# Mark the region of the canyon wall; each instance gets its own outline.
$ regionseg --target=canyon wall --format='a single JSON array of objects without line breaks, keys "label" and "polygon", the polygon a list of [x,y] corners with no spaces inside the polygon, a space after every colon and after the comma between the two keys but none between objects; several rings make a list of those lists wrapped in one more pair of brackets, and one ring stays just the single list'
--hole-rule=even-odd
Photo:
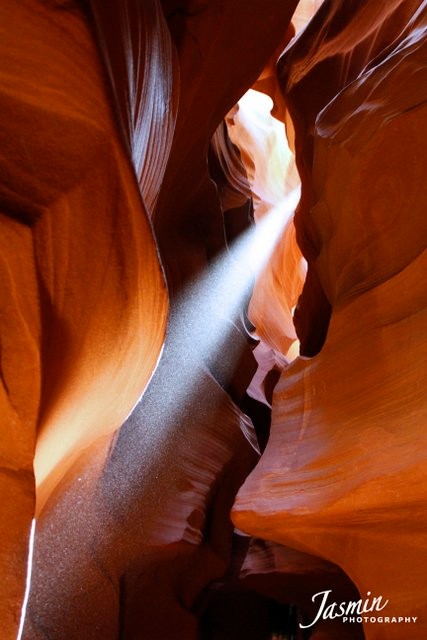
[{"label": "canyon wall", "polygon": [[[420,0],[282,1],[162,0],[102,2],[98,0],[3,0],[0,9],[1,86],[0,217],[1,232],[0,363],[1,412],[0,623],[4,640],[140,639],[265,640],[292,629],[303,639],[299,624],[317,615],[312,595],[330,589],[337,602],[382,595],[389,603],[382,615],[417,618],[412,624],[344,623],[340,619],[322,618],[311,628],[313,640],[426,638],[425,475],[426,370],[425,201],[427,65],[427,4]],[[241,98],[251,87],[261,92],[277,121],[247,112]],[[22,619],[32,521],[36,518],[31,584]]]},{"label": "canyon wall", "polygon": [[[295,126],[296,157],[302,180],[302,195],[295,219],[298,240],[308,261],[308,275],[296,315],[303,348],[315,357],[301,357],[284,370],[274,392],[271,436],[261,461],[240,490],[233,512],[236,526],[264,538],[328,559],[342,567],[358,587],[362,598],[369,592],[389,599],[388,616],[417,616],[417,623],[408,631],[397,625],[365,624],[366,638],[425,637],[426,621],[424,578],[426,572],[424,487],[426,470],[425,448],[426,304],[425,284],[427,223],[424,211],[427,196],[422,175],[427,158],[425,133],[427,44],[425,2],[343,3],[326,0],[310,24],[279,60],[277,75]],[[307,346],[317,342],[328,322],[326,341],[314,355]],[[324,298],[331,309],[330,319],[324,315]]]}]

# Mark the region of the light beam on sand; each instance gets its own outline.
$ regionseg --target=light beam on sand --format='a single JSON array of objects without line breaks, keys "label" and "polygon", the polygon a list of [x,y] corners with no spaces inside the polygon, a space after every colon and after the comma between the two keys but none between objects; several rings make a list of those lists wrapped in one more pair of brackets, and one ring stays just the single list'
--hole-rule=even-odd
[{"label": "light beam on sand", "polygon": [[[74,479],[74,490],[65,491],[56,508],[58,516],[71,523],[68,536],[74,523],[80,516],[81,504],[92,502],[97,532],[102,517],[127,520],[142,499],[150,503],[152,490],[158,500],[159,483],[169,486],[169,471],[164,468],[165,452],[179,440],[180,428],[194,411],[195,405],[203,401],[200,395],[200,380],[208,375],[206,361],[211,355],[222,358],[233,320],[238,317],[255,277],[260,273],[279,239],[299,197],[299,191],[294,191],[280,207],[275,208],[236,241],[229,251],[219,257],[199,279],[188,286],[175,305],[163,354],[158,369],[140,403],[120,431],[99,476],[99,469],[88,467],[84,486]],[[55,606],[66,612],[73,587],[73,575],[77,581],[81,571],[81,563],[88,561],[88,555],[81,554],[78,539],[74,548],[71,540],[62,561],[70,578],[59,595],[55,590]],[[25,636],[24,622],[30,590],[34,524],[31,539],[27,588],[18,640]],[[49,535],[49,520],[42,520],[41,535]],[[39,584],[33,583],[33,589],[37,589],[43,577],[43,567],[37,577]],[[110,533],[105,521],[102,536],[108,537]],[[164,535],[167,542],[173,534],[166,527]],[[218,402],[223,402],[224,396],[219,391]],[[216,396],[209,406],[211,411],[216,400]],[[151,507],[150,518],[157,511]],[[101,539],[100,545],[108,545],[106,541]],[[162,541],[157,536],[156,545]],[[206,388],[216,389],[214,385]]]},{"label": "light beam on sand", "polygon": [[[144,487],[144,495],[150,494],[150,485],[157,486],[164,473],[165,452],[172,446],[186,422],[192,420],[196,405],[202,404],[201,387],[215,389],[215,384],[206,387],[206,378],[212,376],[220,385],[228,381],[228,375],[233,375],[233,367],[238,365],[239,345],[245,345],[244,337],[240,340],[236,324],[252,289],[254,280],[262,270],[278,242],[299,198],[298,188],[282,201],[281,206],[272,209],[261,221],[246,232],[197,279],[188,285],[171,306],[171,313],[165,346],[158,368],[143,398],[121,430],[105,468],[100,487],[108,502],[125,518],[132,502],[140,500],[141,487]],[[224,403],[224,395],[219,391],[208,403],[211,411],[215,403]],[[222,375],[225,365],[225,378],[220,380],[216,376],[218,362]]]}]

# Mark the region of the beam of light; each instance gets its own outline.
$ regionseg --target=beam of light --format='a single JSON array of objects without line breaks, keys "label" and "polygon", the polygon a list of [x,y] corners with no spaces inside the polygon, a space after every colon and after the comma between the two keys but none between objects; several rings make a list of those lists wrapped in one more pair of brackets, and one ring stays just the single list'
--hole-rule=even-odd
[{"label": "beam of light", "polygon": [[296,188],[275,207],[274,207],[256,224],[235,241],[228,251],[221,255],[209,269],[200,278],[189,285],[176,303],[176,313],[169,332],[175,340],[185,345],[187,349],[207,360],[220,350],[227,337],[227,333],[242,311],[245,300],[250,294],[254,282],[265,266],[282,235],[284,229],[293,213],[301,192]]},{"label": "beam of light", "polygon": [[[211,409],[218,402],[219,410],[226,397],[215,385],[206,381],[213,377],[220,386],[230,383],[246,342],[236,327],[255,280],[268,261],[299,198],[299,189],[295,189],[279,206],[274,208],[257,224],[244,233],[197,278],[186,286],[181,295],[172,303],[165,346],[159,366],[142,400],[121,430],[104,470],[100,486],[108,501],[119,512],[118,518],[127,517],[133,501],[140,500],[141,486],[149,494],[151,485],[156,492],[163,477],[166,452],[181,437],[180,432],[185,430],[184,426],[203,405],[203,390],[212,389],[213,395],[207,404]],[[254,447],[252,431],[245,433],[242,419],[242,432]],[[170,543],[167,528],[164,534]]]},{"label": "beam of light", "polygon": [[[78,519],[82,501],[89,500],[95,505],[96,518],[104,512],[104,493],[109,516],[114,512],[114,518],[131,518],[136,504],[143,499],[150,503],[152,490],[159,501],[163,486],[170,487],[169,474],[173,474],[173,462],[170,469],[165,470],[165,461],[176,443],[179,452],[180,428],[193,416],[195,404],[204,402],[200,392],[200,381],[208,376],[206,361],[213,356],[221,358],[225,350],[224,345],[233,327],[233,319],[239,316],[244,299],[250,290],[253,281],[268,260],[299,197],[296,190],[278,207],[271,210],[261,221],[246,232],[197,279],[187,287],[174,305],[166,343],[159,366],[142,400],[119,433],[99,477],[99,460],[87,469],[88,483],[81,501],[78,496],[82,488],[75,477],[74,490],[64,491],[60,509],[65,512],[71,528],[64,534],[65,539],[72,534],[73,522]],[[79,545],[70,544],[64,557],[60,553],[58,561],[62,563],[71,579],[58,590],[56,582],[65,571],[62,566],[51,582],[47,580],[47,598],[55,598],[56,605],[67,615],[67,602],[71,602],[78,578],[82,570],[82,562],[93,561],[93,555],[81,552]],[[18,640],[22,640],[22,632],[30,588],[34,530],[32,530],[27,588]],[[163,529],[156,531],[156,544],[162,544],[162,535],[167,543],[175,541],[176,532],[164,523]],[[219,407],[224,401],[225,393],[218,392],[215,384],[206,384],[202,389],[212,389],[213,396],[207,406],[211,411],[217,400]],[[49,530],[44,519],[41,544],[49,544]],[[245,422],[242,418],[240,429],[251,444],[251,434],[245,433]],[[110,532],[107,525],[101,534],[108,539]],[[188,509],[193,509],[192,502],[188,501]],[[182,500],[186,501],[185,492],[181,493]],[[105,540],[101,543],[106,547],[109,543]],[[36,598],[36,588],[32,592]]]},{"label": "beam of light", "polygon": [[31,525],[29,540],[29,547],[28,554],[27,567],[26,586],[24,598],[22,606],[21,613],[20,623],[18,631],[17,640],[22,640],[22,637],[24,629],[26,614],[29,597],[31,586],[32,566],[33,562],[34,544],[36,521],[34,518]]},{"label": "beam of light", "polygon": [[[186,287],[172,306],[166,342],[159,365],[140,403],[119,432],[106,461],[102,460],[102,473],[99,459],[87,471],[88,479],[84,499],[97,504],[96,513],[103,513],[104,499],[109,513],[118,518],[130,518],[139,500],[144,499],[149,503],[153,493],[159,499],[163,488],[169,488],[169,474],[174,470],[165,470],[164,466],[175,446],[179,447],[182,428],[193,415],[198,402],[204,407],[203,391],[212,389],[213,397],[208,405],[210,411],[217,401],[220,406],[226,396],[214,385],[206,384],[211,362],[227,359],[232,368],[239,357],[238,347],[228,354],[227,350],[236,333],[235,325],[252,290],[253,284],[268,262],[293,214],[300,195],[298,186],[268,207],[255,225],[243,234],[198,277]],[[79,588],[75,582],[81,574],[83,562],[91,561],[91,555],[81,553],[81,549],[77,546],[70,548],[65,558],[59,558],[71,579],[58,591],[56,582],[63,573],[62,569],[48,585],[48,597],[55,598],[56,604],[66,615],[68,602],[72,602],[73,590]],[[61,507],[67,514],[68,521],[72,523],[81,507],[79,497],[82,485],[75,479],[74,490],[63,494]],[[30,592],[34,531],[32,527],[27,584],[18,640],[22,640],[27,605]],[[162,544],[161,535],[167,543],[175,540],[176,532],[164,524],[163,530],[156,532],[156,544]],[[245,433],[245,420],[241,419],[241,430],[254,447],[252,432]],[[48,532],[45,519],[42,545],[48,544]],[[104,536],[112,535],[106,526]],[[194,508],[189,500],[188,509]],[[184,492],[182,500],[187,500]]]},{"label": "beam of light", "polygon": [[[287,143],[284,125],[271,116],[272,100],[267,96],[251,89],[241,99],[238,106],[226,120],[230,137],[240,150],[253,195],[256,224],[237,239],[227,252],[217,258],[205,272],[187,286],[171,310],[168,336],[175,352],[175,361],[185,362],[185,370],[179,376],[180,382],[174,389],[171,414],[177,416],[177,404],[189,403],[200,372],[200,364],[214,365],[222,358],[230,358],[226,341],[232,340],[233,330],[252,293],[254,285],[264,271],[278,245],[288,240],[289,234],[285,231],[291,225],[294,212],[300,196],[300,183],[293,156]],[[295,339],[291,314],[288,318],[282,314],[291,326],[289,344]],[[289,277],[302,280],[300,264]],[[283,252],[295,253],[295,247],[279,249]],[[289,300],[288,308],[294,305],[294,301]],[[268,313],[269,309],[262,309],[263,314]]]}]

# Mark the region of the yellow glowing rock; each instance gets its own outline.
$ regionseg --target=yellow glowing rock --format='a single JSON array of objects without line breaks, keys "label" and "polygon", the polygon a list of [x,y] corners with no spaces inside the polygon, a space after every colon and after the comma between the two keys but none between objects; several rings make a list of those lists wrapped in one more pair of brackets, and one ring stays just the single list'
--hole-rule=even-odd
[{"label": "yellow glowing rock", "polygon": [[255,327],[258,336],[269,345],[284,355],[288,353],[290,347],[297,338],[293,324],[292,313],[301,291],[305,275],[305,270],[301,254],[296,241],[293,219],[293,211],[297,201],[296,191],[299,185],[299,180],[293,155],[289,148],[283,123],[270,116],[272,103],[270,98],[259,92],[250,90],[239,102],[238,108],[228,115],[227,123],[231,138],[239,148],[245,166],[252,192],[255,219],[259,221],[265,216],[274,211],[279,212],[284,221],[283,230],[271,258],[260,276],[256,280],[249,308],[249,316]]}]

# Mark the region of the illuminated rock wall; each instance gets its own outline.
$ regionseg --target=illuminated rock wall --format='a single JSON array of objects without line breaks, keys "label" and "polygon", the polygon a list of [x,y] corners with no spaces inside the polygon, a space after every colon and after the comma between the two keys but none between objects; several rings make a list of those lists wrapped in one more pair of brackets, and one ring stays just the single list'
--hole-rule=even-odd
[{"label": "illuminated rock wall", "polygon": [[63,3],[43,3],[30,0],[19,3],[4,1],[1,7],[1,80],[0,84],[1,136],[0,222],[1,226],[1,410],[1,470],[0,563],[2,578],[0,613],[2,638],[16,638],[25,581],[29,531],[35,508],[33,457],[37,479],[39,508],[81,451],[99,438],[115,431],[124,421],[144,389],[154,369],[164,338],[167,308],[166,290],[157,255],[157,250],[129,159],[119,136],[97,48],[82,12]]},{"label": "illuminated rock wall", "polygon": [[[171,293],[178,294],[182,283],[198,272],[225,246],[222,211],[206,165],[209,141],[227,111],[255,80],[287,26],[296,2],[271,2],[271,15],[260,30],[253,21],[234,26],[245,2],[226,9],[218,1],[201,12],[197,2],[184,8],[170,3],[110,3],[28,2],[2,4],[2,105],[5,126],[2,131],[2,236],[4,261],[2,311],[2,355],[4,462],[2,477],[2,571],[5,587],[1,601],[2,637],[15,639],[23,596],[30,524],[35,511],[33,466],[34,448],[38,499],[38,519],[32,589],[23,637],[116,637],[118,632],[140,637],[139,589],[144,589],[146,635],[165,638],[165,623],[188,639],[197,622],[190,610],[205,584],[226,571],[232,528],[228,514],[237,491],[257,457],[252,424],[232,400],[241,397],[254,371],[250,348],[238,330],[232,327],[226,359],[192,352],[191,340],[180,345],[181,336],[168,338],[151,390],[118,436],[112,437],[140,397],[156,365],[164,341],[167,301],[157,249],[146,214],[153,219]],[[165,565],[165,578],[158,583],[165,604],[156,611],[148,604],[156,591],[144,568],[158,576]],[[235,354],[246,372],[234,380]],[[178,621],[164,614],[175,607]],[[141,485],[140,468],[149,474]]]},{"label": "illuminated rock wall", "polygon": [[[0,107],[2,115],[0,158],[0,307],[1,551],[0,624],[4,640],[16,639],[24,593],[30,524],[38,510],[31,589],[22,637],[27,640],[138,639],[270,640],[272,628],[267,615],[272,602],[297,604],[299,615],[314,616],[312,593],[331,587],[340,599],[356,599],[369,591],[389,599],[389,615],[419,617],[407,637],[425,639],[425,399],[425,203],[426,3],[419,0],[301,2],[292,28],[289,23],[298,0],[259,3],[186,0],[116,1],[4,0],[0,9]],[[280,122],[284,123],[301,181],[301,197],[294,220],[287,213],[279,242],[248,299],[252,277],[234,287],[234,263],[243,250],[223,254],[234,238],[249,239],[254,216],[260,230],[272,211],[286,209],[299,182],[290,154],[273,166]],[[251,86],[270,96],[278,122],[258,141],[234,105]],[[316,626],[312,638],[363,638],[361,626],[342,627],[327,620]],[[402,627],[366,626],[367,639],[402,639]],[[302,355],[289,365],[289,348],[299,336]],[[307,279],[291,323],[304,275],[300,250],[308,263]],[[254,267],[258,245],[240,266],[241,272]],[[256,334],[239,314],[247,306]],[[304,31],[300,26],[320,4],[320,9]],[[248,605],[254,610],[253,624],[245,618]],[[243,605],[239,617],[230,602]]]},{"label": "illuminated rock wall", "polygon": [[425,505],[426,455],[426,404],[423,390],[426,382],[426,288],[425,283],[427,226],[425,212],[427,194],[422,176],[426,162],[426,4],[418,2],[341,3],[327,0],[306,30],[279,61],[278,74],[294,122],[297,159],[302,178],[302,198],[296,217],[297,235],[308,262],[309,273],[298,311],[306,350],[312,334],[324,332],[324,298],[333,310],[324,346],[312,359],[300,358],[284,371],[274,393],[271,437],[261,461],[238,494],[233,519],[237,526],[251,533],[325,558],[341,566],[357,585],[363,598],[368,591],[388,598],[387,615],[419,617],[409,631],[398,625],[365,624],[365,638],[422,638],[426,635],[425,577],[427,561],[423,539],[426,523]]}]

